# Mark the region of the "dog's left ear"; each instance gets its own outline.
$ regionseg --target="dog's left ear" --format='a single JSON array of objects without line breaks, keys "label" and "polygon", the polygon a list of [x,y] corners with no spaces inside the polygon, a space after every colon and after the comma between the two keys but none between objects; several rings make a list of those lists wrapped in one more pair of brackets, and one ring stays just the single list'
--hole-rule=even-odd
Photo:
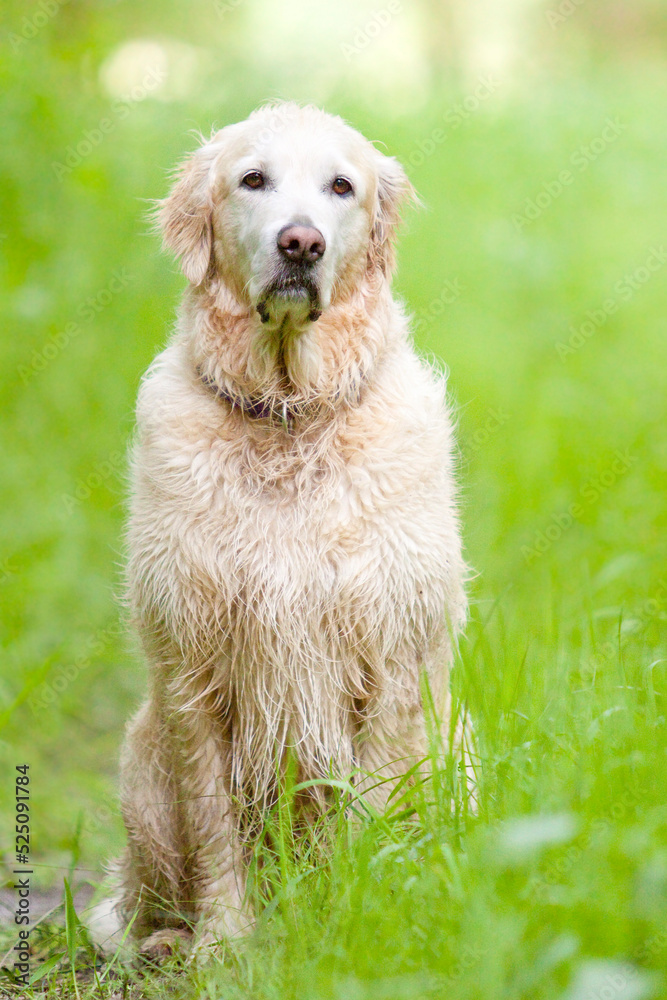
[{"label": "dog's left ear", "polygon": [[397,226],[399,222],[402,208],[409,203],[419,204],[419,199],[401,164],[393,157],[389,157],[377,152],[378,172],[377,192],[370,238],[369,255],[369,265],[373,268],[380,268],[385,275],[390,276],[393,270],[395,262],[394,244]]},{"label": "dog's left ear", "polygon": [[180,258],[183,272],[192,284],[198,285],[205,279],[211,259],[213,238],[212,225],[211,176],[213,162],[210,147],[202,146],[182,163],[178,169],[176,182],[169,195],[159,203],[155,214],[157,225],[162,233],[164,245]]}]

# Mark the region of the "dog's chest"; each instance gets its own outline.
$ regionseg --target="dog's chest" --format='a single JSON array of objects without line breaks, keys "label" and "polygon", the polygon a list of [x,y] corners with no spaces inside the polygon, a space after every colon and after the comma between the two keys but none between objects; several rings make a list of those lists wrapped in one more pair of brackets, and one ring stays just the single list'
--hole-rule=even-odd
[{"label": "dog's chest", "polygon": [[196,574],[208,578],[206,590],[219,600],[218,616],[242,614],[246,622],[252,616],[286,635],[296,621],[304,632],[315,631],[323,624],[356,642],[364,631],[395,633],[397,620],[405,615],[421,621],[444,607],[444,589],[451,530],[447,522],[447,497],[438,494],[443,484],[437,470],[411,469],[410,451],[378,445],[371,440],[353,450],[340,446],[315,453],[302,452],[257,454],[248,448],[237,453],[211,448],[205,469],[199,454],[198,480],[206,476],[211,499],[206,513],[193,508],[186,536],[196,541],[187,558],[199,563]]},{"label": "dog's chest", "polygon": [[387,656],[405,638],[422,646],[445,619],[458,617],[460,562],[460,548],[451,492],[446,425],[438,418],[425,434],[424,421],[411,433],[404,422],[385,427],[359,412],[356,434],[346,434],[336,427],[312,442],[241,433],[199,422],[197,432],[186,438],[176,425],[167,438],[163,430],[145,437],[137,455],[134,499],[130,528],[132,599],[146,624],[163,619],[168,632],[182,634],[193,648],[227,643],[232,649],[253,649],[258,658],[284,660],[287,647],[300,662],[353,660],[372,646],[378,657]]}]

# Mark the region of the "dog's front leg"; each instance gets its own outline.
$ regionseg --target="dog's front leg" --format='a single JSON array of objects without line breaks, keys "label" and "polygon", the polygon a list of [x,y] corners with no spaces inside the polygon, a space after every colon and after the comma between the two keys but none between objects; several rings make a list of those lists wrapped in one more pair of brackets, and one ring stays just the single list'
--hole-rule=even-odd
[{"label": "dog's front leg", "polygon": [[239,831],[238,812],[233,803],[229,790],[231,744],[225,740],[218,719],[203,711],[188,711],[181,732],[182,739],[181,758],[184,764],[181,786],[187,797],[185,804],[187,818],[185,826],[189,842],[189,854],[186,864],[190,897],[188,907],[196,920],[193,958],[203,958],[223,940],[241,936],[252,929],[254,922],[252,911],[245,898],[248,860]]},{"label": "dog's front leg", "polygon": [[383,710],[374,715],[363,727],[359,735],[358,764],[361,775],[356,788],[374,810],[381,813],[387,808],[389,798],[397,783],[406,773],[420,764],[428,754],[428,742],[421,704],[417,692],[411,692],[407,698],[403,688],[399,699],[386,698]]},{"label": "dog's front leg", "polygon": [[249,932],[254,927],[254,916],[245,898],[247,870],[247,863],[230,802],[227,812],[218,818],[217,831],[197,849],[192,865],[192,884],[194,892],[194,913],[197,919],[193,957],[200,959],[204,958],[226,940],[237,938]]},{"label": "dog's front leg", "polygon": [[429,760],[435,729],[447,732],[450,707],[448,680],[451,655],[448,637],[444,630],[436,635],[427,649],[418,649],[408,638],[383,662],[381,670],[371,672],[379,681],[376,691],[363,710],[357,741],[357,760],[361,775],[356,787],[375,810],[383,812],[398,781],[412,770],[409,786],[429,775],[431,767]]},{"label": "dog's front leg", "polygon": [[366,708],[366,719],[360,726],[357,757],[361,778],[357,788],[377,811],[382,812],[389,806],[400,806],[398,801],[389,797],[402,777],[412,770],[407,786],[430,779],[434,768],[441,768],[448,753],[453,751],[457,759],[461,785],[470,811],[477,812],[476,752],[472,726],[465,716],[452,719],[452,699],[449,687],[449,673],[452,660],[450,635],[445,630],[425,653],[419,654],[408,645],[386,662],[385,682]]}]

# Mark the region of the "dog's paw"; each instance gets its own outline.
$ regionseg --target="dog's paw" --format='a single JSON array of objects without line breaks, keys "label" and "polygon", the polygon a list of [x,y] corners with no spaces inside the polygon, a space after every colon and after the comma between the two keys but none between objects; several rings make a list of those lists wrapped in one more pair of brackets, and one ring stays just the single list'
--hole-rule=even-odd
[{"label": "dog's paw", "polygon": [[184,957],[190,952],[192,944],[192,933],[185,929],[175,929],[163,929],[155,932],[143,940],[140,946],[139,953],[144,960],[159,963],[173,956]]},{"label": "dog's paw", "polygon": [[224,942],[212,932],[206,932],[198,936],[198,937],[189,954],[187,961],[188,965],[192,965],[198,967],[203,967],[218,959],[222,958],[224,951]]}]

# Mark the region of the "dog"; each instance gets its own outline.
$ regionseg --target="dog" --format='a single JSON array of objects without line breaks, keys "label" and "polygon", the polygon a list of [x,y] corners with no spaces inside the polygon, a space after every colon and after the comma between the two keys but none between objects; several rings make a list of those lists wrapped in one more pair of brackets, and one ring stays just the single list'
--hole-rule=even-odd
[{"label": "dog", "polygon": [[[373,808],[382,809],[395,780],[429,754],[423,698],[424,676],[445,727],[449,717],[448,675],[455,643],[466,617],[465,568],[458,521],[452,426],[443,377],[418,357],[409,339],[407,313],[391,293],[395,232],[401,209],[415,195],[402,167],[343,121],[313,107],[281,103],[260,108],[245,121],[220,129],[185,160],[156,216],[166,246],[179,260],[188,283],[172,342],[150,367],[139,391],[128,534],[128,591],[132,614],[150,665],[150,696],[128,727],[121,760],[122,809],[129,843],[119,866],[119,917],[149,952],[191,934],[199,951],[248,932],[255,920],[245,888],[253,844],[278,794],[281,771],[291,756],[298,780],[351,778]],[[324,809],[320,787],[302,796],[304,811]]]}]

